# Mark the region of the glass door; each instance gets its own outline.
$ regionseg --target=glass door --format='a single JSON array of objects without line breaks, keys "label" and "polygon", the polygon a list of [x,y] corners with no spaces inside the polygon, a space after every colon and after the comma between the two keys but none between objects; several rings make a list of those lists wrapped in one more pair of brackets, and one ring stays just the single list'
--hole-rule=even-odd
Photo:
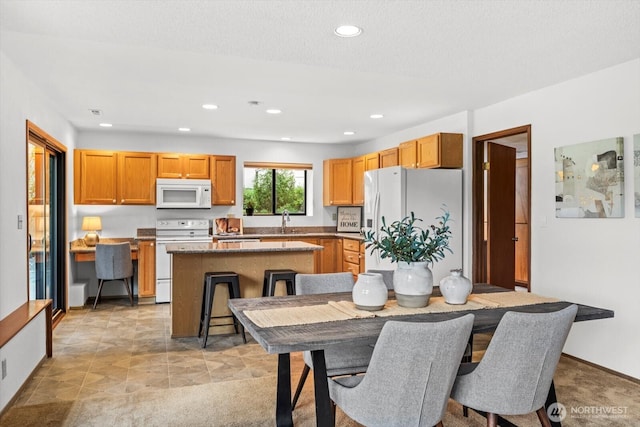
[{"label": "glass door", "polygon": [[54,318],[65,311],[65,258],[64,253],[65,241],[65,216],[64,152],[59,144],[51,144],[51,139],[38,128],[28,122],[27,158],[28,248],[29,299],[53,299]]}]

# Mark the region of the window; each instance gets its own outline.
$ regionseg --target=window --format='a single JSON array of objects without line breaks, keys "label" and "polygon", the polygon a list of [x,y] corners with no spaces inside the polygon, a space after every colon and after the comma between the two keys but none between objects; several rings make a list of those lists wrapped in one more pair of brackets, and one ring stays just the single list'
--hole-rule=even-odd
[{"label": "window", "polygon": [[308,175],[311,165],[305,164],[282,164],[246,162],[244,166],[243,205],[247,215],[279,215],[286,209],[291,215],[307,215],[307,191]]}]

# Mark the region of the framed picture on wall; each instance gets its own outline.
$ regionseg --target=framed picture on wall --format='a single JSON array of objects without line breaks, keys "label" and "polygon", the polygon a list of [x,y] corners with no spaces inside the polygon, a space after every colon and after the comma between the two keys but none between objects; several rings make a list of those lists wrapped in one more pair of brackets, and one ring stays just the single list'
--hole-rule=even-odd
[{"label": "framed picture on wall", "polygon": [[555,149],[556,218],[624,218],[624,171],[623,167],[624,151],[624,141],[622,137],[616,137],[607,139],[559,147]]},{"label": "framed picture on wall", "polygon": [[360,232],[362,225],[362,207],[337,207],[337,232]]}]

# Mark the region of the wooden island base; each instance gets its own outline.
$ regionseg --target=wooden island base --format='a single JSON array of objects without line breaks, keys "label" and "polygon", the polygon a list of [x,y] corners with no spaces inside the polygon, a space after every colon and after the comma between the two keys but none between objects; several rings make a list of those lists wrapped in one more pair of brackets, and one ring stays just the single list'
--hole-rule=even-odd
[{"label": "wooden island base", "polygon": [[[239,274],[241,293],[243,298],[261,297],[265,269],[292,269],[300,273],[314,273],[314,250],[319,250],[323,247],[304,243],[306,250],[294,251],[269,251],[249,252],[220,251],[205,253],[182,252],[177,249],[167,248],[168,252],[172,253],[172,262],[173,274],[171,312],[171,337],[197,337],[203,293],[204,273],[211,271],[233,271]],[[225,286],[218,286],[215,292],[213,316],[231,315],[231,311],[227,308],[228,293]],[[233,332],[233,327],[220,327],[209,330],[211,334]],[[279,285],[277,294],[283,295],[282,289]],[[227,323],[231,319],[221,319],[220,323]]]}]

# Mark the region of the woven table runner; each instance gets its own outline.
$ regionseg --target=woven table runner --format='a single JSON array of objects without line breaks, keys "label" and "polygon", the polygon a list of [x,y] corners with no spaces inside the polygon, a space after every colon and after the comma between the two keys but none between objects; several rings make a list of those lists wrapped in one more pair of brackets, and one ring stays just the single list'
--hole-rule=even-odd
[{"label": "woven table runner", "polygon": [[546,297],[524,292],[497,292],[499,293],[475,294],[470,295],[466,304],[456,305],[447,304],[442,297],[431,297],[427,306],[418,308],[399,307],[396,300],[389,300],[382,310],[373,312],[357,309],[352,301],[331,301],[326,304],[298,307],[288,307],[260,310],[248,310],[243,313],[260,328],[308,324],[371,317],[387,317],[405,315],[449,312],[529,305],[542,303],[557,302],[558,299]]}]

